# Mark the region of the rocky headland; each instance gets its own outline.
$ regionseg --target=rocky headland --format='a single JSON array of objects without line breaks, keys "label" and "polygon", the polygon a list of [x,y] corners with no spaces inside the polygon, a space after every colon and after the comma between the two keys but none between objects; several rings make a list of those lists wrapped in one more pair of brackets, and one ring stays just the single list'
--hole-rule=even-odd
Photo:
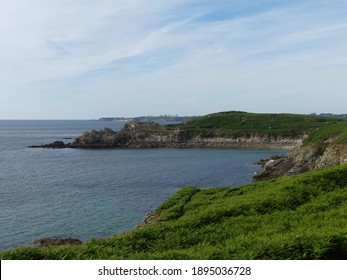
[{"label": "rocky headland", "polygon": [[[152,122],[131,121],[125,124],[124,128],[117,132],[109,128],[105,128],[99,131],[94,130],[86,132],[71,143],[66,143],[59,141],[44,145],[28,146],[32,148],[69,148],[92,149],[119,148],[158,148],[162,147],[169,148],[238,148],[246,149],[281,148],[288,149],[288,153],[281,157],[275,156],[269,159],[263,159],[257,163],[264,167],[264,171],[254,176],[255,181],[265,180],[278,177],[298,174],[309,170],[347,163],[347,144],[336,144],[333,137],[327,137],[322,141],[314,142],[307,145],[302,144],[307,136],[306,132],[302,131],[279,133],[244,132],[219,129],[193,128],[181,126],[167,126]],[[241,118],[241,122],[244,122],[244,118]]]},{"label": "rocky headland", "polygon": [[261,148],[292,148],[301,144],[302,140],[301,135],[276,135],[250,134],[246,135],[212,131],[192,132],[176,127],[166,126],[153,122],[130,121],[118,132],[109,128],[105,128],[99,131],[94,130],[86,132],[71,143],[66,144],[60,140],[49,144],[28,146],[31,148],[86,148],[90,149],[111,148],[156,148],[160,147],[179,148],[252,148],[256,149]]},{"label": "rocky headland", "polygon": [[[262,172],[253,176],[253,181],[261,181],[279,177],[299,174],[310,170],[332,166],[347,163],[347,145],[332,144],[329,140],[322,144],[302,145],[304,136],[298,137],[258,135],[240,136],[230,136],[214,134],[200,134],[190,135],[184,131],[176,130],[168,130],[156,124],[148,124],[144,125],[137,123],[130,123],[131,131],[127,128],[119,133],[103,131],[99,132],[96,137],[98,145],[94,146],[95,142],[93,140],[94,133],[86,133],[76,140],[71,147],[82,148],[89,148],[94,147],[98,148],[111,147],[152,148],[162,147],[181,148],[223,148],[246,149],[275,149],[279,148],[288,149],[287,155],[281,156],[274,156],[268,159],[265,159],[258,163],[265,169]],[[155,133],[149,133],[146,128],[150,131],[155,131]]]}]

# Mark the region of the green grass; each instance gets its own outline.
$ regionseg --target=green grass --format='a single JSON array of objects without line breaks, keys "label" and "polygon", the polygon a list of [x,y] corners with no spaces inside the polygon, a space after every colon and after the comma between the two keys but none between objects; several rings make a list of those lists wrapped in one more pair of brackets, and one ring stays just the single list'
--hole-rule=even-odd
[{"label": "green grass", "polygon": [[326,126],[321,127],[317,129],[313,132],[305,139],[304,143],[305,145],[312,144],[316,144],[323,143],[328,140],[332,139],[332,143],[335,144],[347,144],[347,122],[343,121],[335,124],[333,124]]},{"label": "green grass", "polygon": [[0,253],[0,259],[347,259],[347,164],[313,171],[298,175],[232,188],[199,189],[191,187],[182,189],[158,208],[159,219],[154,223],[127,233],[103,239],[94,239],[81,246],[41,248],[25,247],[10,250]]},{"label": "green grass", "polygon": [[182,124],[177,125],[185,131],[201,133],[205,132],[209,133],[212,131],[222,133],[232,133],[238,135],[260,134],[287,135],[295,135],[305,133],[326,125],[345,122],[344,120],[330,117],[308,115],[288,114],[261,114],[234,111],[217,113],[216,113],[201,117],[195,118]]}]

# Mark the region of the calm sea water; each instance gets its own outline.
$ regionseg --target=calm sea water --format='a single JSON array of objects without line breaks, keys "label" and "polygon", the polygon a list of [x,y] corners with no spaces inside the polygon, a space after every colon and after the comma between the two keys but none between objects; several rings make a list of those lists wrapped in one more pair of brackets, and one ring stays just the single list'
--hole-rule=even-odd
[{"label": "calm sea water", "polygon": [[4,121],[0,122],[0,250],[23,245],[30,245],[34,240],[45,237],[58,238],[72,237],[85,241],[93,237],[104,237],[133,228],[143,219],[146,213],[154,209],[183,186],[193,186],[204,188],[219,186],[231,187],[251,182],[253,173],[262,169],[250,164],[256,160],[276,154],[284,154],[284,150],[243,150],[209,149],[121,149],[99,150],[63,149],[29,149],[27,145],[44,144],[59,140],[70,142],[87,130],[109,127],[115,130],[121,129],[125,122],[79,121]]}]

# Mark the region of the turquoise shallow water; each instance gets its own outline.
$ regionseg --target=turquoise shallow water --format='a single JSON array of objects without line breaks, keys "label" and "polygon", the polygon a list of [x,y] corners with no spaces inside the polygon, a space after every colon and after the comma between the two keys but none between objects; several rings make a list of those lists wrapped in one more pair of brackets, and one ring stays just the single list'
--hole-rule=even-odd
[{"label": "turquoise shallow water", "polygon": [[0,121],[0,250],[13,247],[32,244],[35,239],[46,237],[54,237],[58,238],[73,237],[85,241],[93,237],[104,237],[133,228],[142,220],[146,213],[154,209],[183,186],[194,186],[204,188],[219,186],[227,186],[231,187],[251,182],[252,174],[262,169],[250,164],[256,160],[276,154],[284,154],[284,150],[242,150],[208,149],[127,149],[93,150],[65,149],[60,150],[46,149],[28,149],[27,145],[48,143],[57,140],[70,141],[87,130],[109,127],[118,131],[125,123],[123,122],[79,121]]}]

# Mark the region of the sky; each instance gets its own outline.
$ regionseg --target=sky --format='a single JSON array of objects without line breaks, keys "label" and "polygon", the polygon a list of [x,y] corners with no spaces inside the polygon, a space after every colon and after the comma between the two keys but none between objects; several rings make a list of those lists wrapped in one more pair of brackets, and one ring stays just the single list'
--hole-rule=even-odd
[{"label": "sky", "polygon": [[203,115],[215,112],[234,110],[263,113],[347,113],[347,1],[342,0],[167,0],[0,0],[0,119],[88,119],[118,116],[165,115]]}]

